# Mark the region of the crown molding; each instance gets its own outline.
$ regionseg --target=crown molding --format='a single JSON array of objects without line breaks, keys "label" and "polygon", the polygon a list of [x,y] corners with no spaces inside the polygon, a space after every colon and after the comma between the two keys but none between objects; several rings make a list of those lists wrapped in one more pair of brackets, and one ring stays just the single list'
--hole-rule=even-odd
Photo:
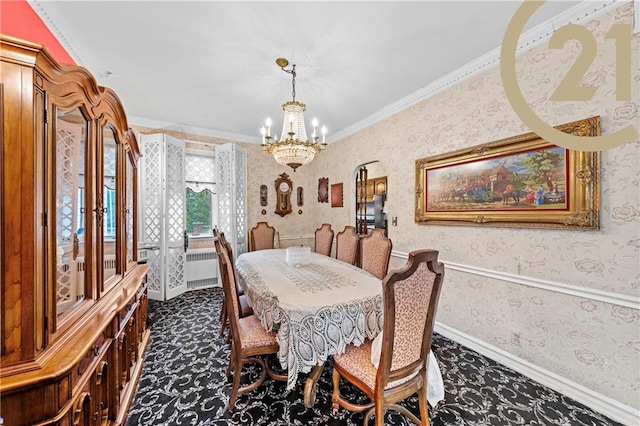
[{"label": "crown molding", "polygon": [[[326,138],[329,144],[341,140],[378,122],[431,97],[453,85],[460,83],[496,65],[500,59],[500,45],[494,49],[443,77],[383,108],[362,120]],[[626,3],[626,1],[585,0],[580,4],[522,34],[520,38],[516,54],[529,50],[547,41],[556,29],[569,23],[580,23],[601,15]],[[95,65],[87,53],[82,51],[73,40],[77,40],[66,21],[59,12],[55,2],[27,0],[29,4],[65,48],[76,63],[90,70],[96,77],[100,85],[105,85],[103,74]],[[188,127],[193,131],[201,132],[200,134],[253,144],[261,144],[261,137],[233,134],[208,128]],[[186,127],[178,124],[157,121],[141,118],[134,118],[140,122],[156,122],[159,126],[173,129]],[[634,33],[640,27],[638,0],[634,0]]]},{"label": "crown molding", "polygon": [[260,137],[243,135],[220,131],[208,128],[190,126],[174,123],[133,116],[128,116],[128,121],[130,126],[138,126],[158,129],[159,131],[168,130],[189,134],[204,136],[208,136],[235,142],[242,142],[252,144],[260,144],[261,140]]},{"label": "crown molding", "polygon": [[[501,45],[496,48],[452,72],[380,110],[360,121],[332,135],[331,142],[338,141],[379,122],[435,95],[454,85],[469,79],[481,73],[498,64],[500,57]],[[570,23],[581,23],[588,19],[592,19],[620,6],[627,2],[605,1],[595,1],[587,0],[522,34],[516,51],[516,55],[520,54],[548,41],[557,28]]]},{"label": "crown molding", "polygon": [[99,85],[104,86],[104,77],[90,56],[77,45],[77,38],[54,2],[27,0],[29,5],[39,17],[75,62],[78,65],[88,69],[95,77]]}]

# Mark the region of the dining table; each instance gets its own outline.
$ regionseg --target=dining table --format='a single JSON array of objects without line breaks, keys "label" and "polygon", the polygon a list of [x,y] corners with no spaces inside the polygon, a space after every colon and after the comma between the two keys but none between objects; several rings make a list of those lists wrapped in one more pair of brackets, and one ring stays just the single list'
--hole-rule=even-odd
[{"label": "dining table", "polygon": [[[343,353],[348,344],[360,345],[367,339],[373,339],[383,330],[383,314],[382,281],[365,270],[331,257],[311,252],[305,262],[287,262],[286,249],[270,249],[244,253],[238,256],[235,264],[240,284],[244,289],[254,312],[267,330],[275,332],[279,346],[278,359],[282,367],[287,369],[287,390],[294,389],[299,373],[310,373],[305,381],[304,402],[307,407],[312,407],[315,401],[316,385],[326,361],[332,355]],[[432,406],[444,397],[442,378],[434,356],[430,353],[428,382],[433,379],[435,383],[429,383],[428,395]]]}]

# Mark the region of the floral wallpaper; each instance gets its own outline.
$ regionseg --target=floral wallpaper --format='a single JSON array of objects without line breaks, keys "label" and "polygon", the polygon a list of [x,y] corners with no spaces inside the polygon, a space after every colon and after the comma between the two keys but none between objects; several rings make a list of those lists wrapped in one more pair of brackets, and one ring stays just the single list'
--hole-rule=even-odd
[{"label": "floral wallpaper", "polygon": [[[415,160],[529,132],[509,104],[502,85],[498,63],[490,69],[448,88],[396,114],[330,145],[310,165],[301,167],[296,173],[279,165],[256,145],[240,144],[247,148],[248,226],[265,219],[285,237],[284,245],[313,243],[308,237],[324,222],[332,224],[335,233],[354,223],[354,177],[359,165],[380,160],[387,174],[388,193],[386,207],[389,218],[397,216],[399,225],[388,228],[394,251],[407,252],[422,248],[437,248],[443,261],[633,297],[637,301],[640,296],[640,139],[601,153],[601,229],[597,231],[570,231],[414,224]],[[640,410],[640,310],[542,289],[447,268],[436,321],[490,344],[628,406]],[[555,102],[548,99],[581,49],[576,43],[568,42],[563,50],[549,50],[546,43],[518,56],[517,71],[521,90],[537,114],[551,124],[556,125],[600,114],[602,134],[611,133],[633,122],[640,129],[640,35],[632,38],[632,101],[616,101],[616,44],[603,38],[614,23],[631,23],[633,4],[629,3],[589,21],[586,26],[597,36],[598,54],[580,84],[595,84],[599,88],[590,102]],[[283,218],[273,213],[275,202],[274,181],[282,171],[290,175],[295,187],[304,187],[305,203]],[[344,182],[344,208],[331,208],[329,203],[317,203],[317,185],[319,177],[329,177],[329,184]],[[185,139],[222,143],[229,141],[168,130],[137,128],[140,132],[163,131]],[[268,207],[259,206],[259,185],[268,185]],[[392,257],[391,268],[401,266],[405,260]],[[520,334],[520,345],[512,343],[513,332]]]},{"label": "floral wallpaper", "polygon": [[[387,171],[388,190],[387,209],[389,217],[398,216],[398,226],[388,228],[395,250],[405,252],[427,247],[440,250],[440,260],[635,297],[640,298],[640,140],[601,153],[601,229],[597,231],[568,231],[455,226],[418,225],[414,223],[415,160],[421,158],[525,133],[530,131],[514,112],[504,93],[498,63],[493,68],[445,90],[401,112],[330,145],[325,155],[314,161],[314,169],[323,171],[332,180],[345,182],[345,193],[353,193],[352,176],[359,165],[373,160],[381,160]],[[541,367],[636,409],[640,408],[640,312],[635,309],[488,278],[447,268],[437,321],[504,350]],[[537,114],[553,125],[560,124],[596,115],[601,115],[602,134],[611,133],[633,122],[640,129],[640,66],[638,62],[640,35],[632,38],[632,101],[616,101],[616,61],[614,43],[603,38],[614,23],[631,23],[633,8],[630,2],[613,11],[592,19],[587,26],[597,37],[599,53],[580,84],[595,84],[599,90],[590,102],[552,102],[549,97],[580,51],[577,43],[568,42],[563,50],[549,50],[546,43],[520,55],[517,61],[517,72],[522,92]],[[350,209],[327,209],[321,206],[317,214],[339,228],[351,221]],[[520,345],[512,344],[512,332],[521,334]],[[400,266],[405,260],[393,258],[392,267]]]}]

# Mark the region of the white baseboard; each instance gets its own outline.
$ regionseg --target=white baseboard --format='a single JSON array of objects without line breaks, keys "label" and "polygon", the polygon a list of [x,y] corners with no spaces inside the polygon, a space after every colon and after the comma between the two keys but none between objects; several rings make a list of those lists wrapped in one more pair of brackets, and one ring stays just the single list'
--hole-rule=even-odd
[{"label": "white baseboard", "polygon": [[442,323],[436,322],[434,331],[449,339],[461,344],[546,386],[585,405],[590,408],[609,417],[614,420],[627,425],[640,425],[640,410],[634,408],[585,387],[557,374],[535,365],[510,353]]}]

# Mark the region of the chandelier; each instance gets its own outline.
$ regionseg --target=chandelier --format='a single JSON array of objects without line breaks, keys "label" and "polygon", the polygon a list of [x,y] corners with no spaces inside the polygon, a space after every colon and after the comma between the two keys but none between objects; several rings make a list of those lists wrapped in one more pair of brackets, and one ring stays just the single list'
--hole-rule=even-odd
[{"label": "chandelier", "polygon": [[278,58],[275,63],[284,71],[292,75],[292,101],[285,102],[282,106],[284,114],[281,139],[275,134],[271,137],[271,119],[267,118],[265,127],[261,127],[263,153],[267,152],[272,155],[279,164],[290,167],[295,171],[299,167],[310,163],[318,152],[326,148],[326,136],[327,130],[324,125],[321,130],[322,142],[318,143],[318,121],[314,118],[312,122],[313,130],[311,140],[307,138],[304,120],[305,104],[300,102],[296,101],[295,80],[296,76],[295,63],[291,69],[284,69],[290,64],[286,58]]}]

